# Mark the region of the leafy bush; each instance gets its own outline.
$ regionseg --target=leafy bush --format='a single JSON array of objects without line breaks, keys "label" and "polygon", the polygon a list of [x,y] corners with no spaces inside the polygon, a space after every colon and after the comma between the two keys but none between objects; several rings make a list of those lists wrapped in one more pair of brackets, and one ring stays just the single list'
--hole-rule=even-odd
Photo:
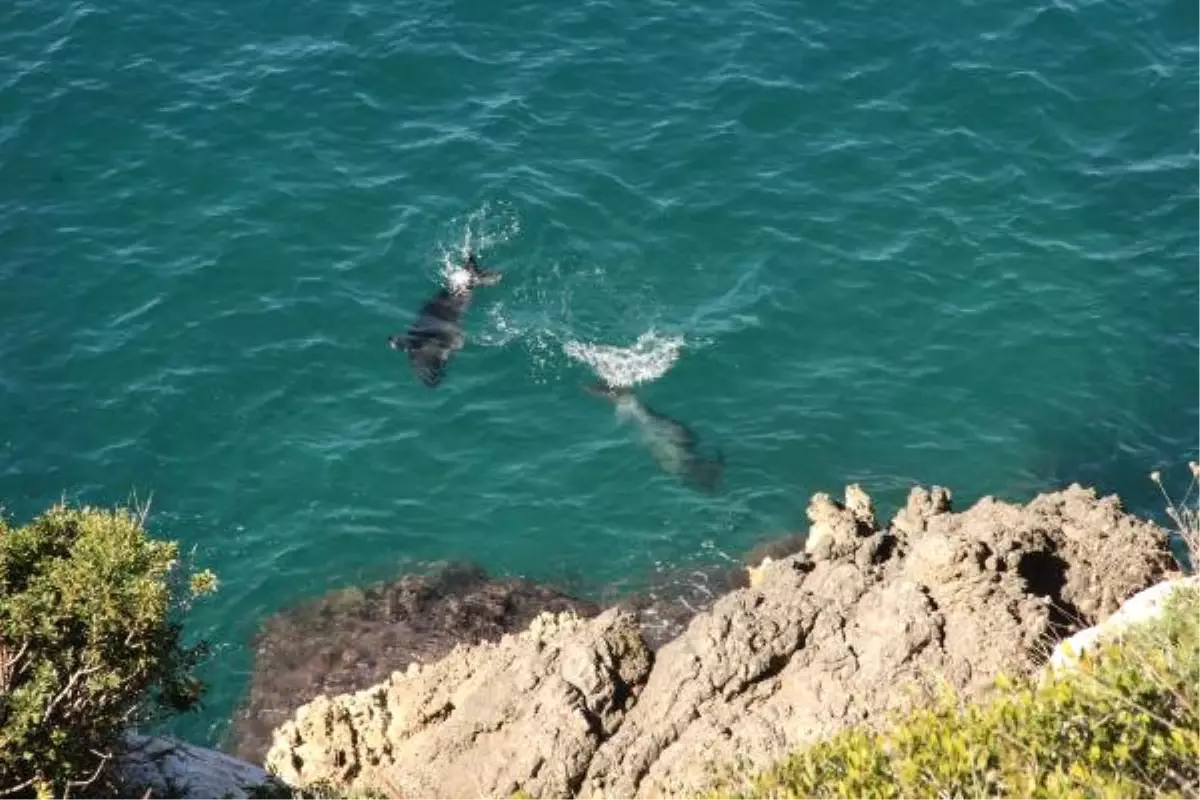
[{"label": "leafy bush", "polygon": [[[1046,677],[1042,682],[998,680],[997,695],[988,703],[962,707],[950,698],[908,716],[884,734],[855,728],[794,755],[785,762],[743,783],[735,797],[1093,797],[1198,796],[1200,789],[1200,718],[1197,713],[1200,662],[1197,618],[1200,600],[1195,590],[1176,591],[1163,618],[1134,630],[1083,659],[1076,671]],[[728,786],[718,795],[729,796]]]},{"label": "leafy bush", "polygon": [[169,618],[182,601],[215,588],[215,579],[209,571],[192,576],[190,588],[176,584],[178,553],[175,543],[148,540],[143,529],[144,518],[127,510],[72,509],[59,504],[20,529],[0,519],[0,795],[66,796],[83,793],[89,796],[120,791],[111,768],[124,728],[155,710],[185,711],[197,704],[202,686],[190,673],[205,651],[203,644],[188,648],[181,645],[181,626]]}]

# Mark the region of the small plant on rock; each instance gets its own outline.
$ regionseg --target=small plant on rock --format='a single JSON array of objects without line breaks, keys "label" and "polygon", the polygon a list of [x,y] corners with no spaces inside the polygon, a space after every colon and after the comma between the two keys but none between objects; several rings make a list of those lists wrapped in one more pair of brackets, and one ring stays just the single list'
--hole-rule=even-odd
[{"label": "small plant on rock", "polygon": [[23,527],[13,527],[0,517],[0,796],[97,796],[121,791],[113,768],[124,728],[155,713],[187,711],[196,705],[203,687],[191,672],[205,653],[205,645],[184,647],[180,623],[172,619],[173,612],[195,595],[215,590],[215,579],[210,572],[180,576],[176,544],[148,539],[144,531],[145,513],[56,505]]},{"label": "small plant on rock", "polygon": [[[1176,526],[1175,532],[1183,546],[1188,563],[1184,566],[1194,572],[1200,564],[1200,512],[1200,494],[1193,500],[1193,495],[1200,481],[1200,464],[1189,462],[1189,467],[1192,477],[1184,497],[1178,504],[1174,502],[1162,484],[1161,473],[1157,470],[1150,473],[1150,477],[1162,493],[1167,505],[1166,512]],[[1189,500],[1193,503],[1190,507]]]}]

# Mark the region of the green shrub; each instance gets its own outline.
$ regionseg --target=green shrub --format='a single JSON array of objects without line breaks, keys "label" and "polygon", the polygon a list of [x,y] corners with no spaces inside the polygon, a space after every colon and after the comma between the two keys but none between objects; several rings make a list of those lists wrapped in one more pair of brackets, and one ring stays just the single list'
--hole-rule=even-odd
[{"label": "green shrub", "polygon": [[215,589],[215,579],[208,571],[191,577],[191,587],[177,586],[178,554],[176,544],[147,539],[140,516],[126,510],[73,509],[59,505],[19,529],[0,519],[0,795],[89,796],[120,791],[111,767],[123,730],[130,724],[162,710],[185,711],[197,703],[202,687],[190,672],[205,652],[204,646],[182,647],[180,626],[170,616],[189,596]]},{"label": "green shrub", "polygon": [[[1083,659],[1077,670],[1035,681],[998,681],[997,694],[989,703],[962,706],[949,698],[906,717],[884,734],[855,728],[794,755],[785,762],[736,786],[735,797],[1092,797],[1199,796],[1200,724],[1197,709],[1200,663],[1197,624],[1200,600],[1195,590],[1176,592],[1164,618],[1137,629]],[[728,797],[731,788],[726,785],[717,794]]]}]

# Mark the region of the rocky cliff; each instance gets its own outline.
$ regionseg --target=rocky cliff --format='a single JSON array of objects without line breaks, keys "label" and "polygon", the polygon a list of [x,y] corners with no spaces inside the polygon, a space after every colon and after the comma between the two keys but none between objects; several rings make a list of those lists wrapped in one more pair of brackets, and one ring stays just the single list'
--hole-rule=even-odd
[{"label": "rocky cliff", "polygon": [[491,578],[475,566],[449,563],[437,565],[426,574],[410,575],[395,581],[339,590],[274,615],[266,621],[254,639],[255,663],[247,696],[233,718],[228,745],[237,757],[260,764],[270,743],[272,731],[305,704],[323,694],[334,695],[369,687],[413,662],[428,663],[446,656],[457,643],[499,639],[505,633],[524,630],[539,613],[569,611],[580,616],[595,616],[601,608],[540,585],[516,578]]},{"label": "rocky cliff", "polygon": [[1162,579],[1174,568],[1161,528],[1124,514],[1118,501],[1075,486],[1020,506],[985,498],[963,513],[952,513],[948,491],[916,489],[889,525],[878,524],[868,495],[850,486],[843,503],[819,494],[810,503],[806,551],[764,563],[748,587],[728,593],[692,620],[683,633],[656,651],[646,645],[634,616],[617,608],[589,620],[569,614],[539,616],[525,633],[472,647],[458,646],[438,663],[412,667],[365,691],[315,699],[276,731],[266,766],[294,785],[326,780],[345,785],[371,786],[392,796],[506,796],[520,790],[535,796],[654,796],[702,787],[723,764],[766,765],[796,746],[823,737],[853,723],[878,724],[944,686],[969,695],[984,692],[997,672],[1027,672],[1042,662],[1057,640],[1107,617],[1130,595]]}]

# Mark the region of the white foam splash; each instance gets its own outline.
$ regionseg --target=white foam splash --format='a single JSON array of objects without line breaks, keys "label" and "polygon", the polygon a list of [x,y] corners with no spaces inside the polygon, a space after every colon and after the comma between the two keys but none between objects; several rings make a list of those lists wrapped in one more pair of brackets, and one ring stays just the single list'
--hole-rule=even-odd
[{"label": "white foam splash", "polygon": [[466,290],[470,285],[470,273],[462,265],[462,259],[456,259],[450,254],[444,254],[441,272],[446,288],[455,293]]},{"label": "white foam splash", "polygon": [[651,330],[642,334],[631,347],[618,347],[571,341],[564,344],[563,349],[568,356],[590,366],[599,378],[610,386],[629,387],[654,380],[665,374],[678,358],[684,343],[682,336],[663,336]]},{"label": "white foam splash", "polygon": [[[629,347],[617,347],[577,340],[571,334],[578,327],[573,301],[575,294],[593,295],[605,291],[606,271],[599,265],[565,269],[556,261],[546,271],[528,270],[524,282],[507,283],[520,309],[507,307],[501,299],[480,294],[486,325],[473,337],[485,346],[502,347],[518,341],[527,349],[535,379],[542,383],[555,372],[560,353],[588,365],[600,379],[612,386],[630,387],[655,380],[667,372],[681,354],[684,338],[660,334],[652,329],[643,334]],[[439,242],[442,282],[451,292],[468,288],[471,276],[463,266],[469,253],[477,254],[483,266],[506,271],[506,263],[489,263],[488,251],[517,237],[521,229],[519,216],[510,204],[489,202],[461,217],[449,221]]]},{"label": "white foam splash", "polygon": [[457,244],[442,246],[442,275],[446,285],[451,291],[458,291],[466,288],[470,278],[469,274],[462,266],[468,254],[475,252],[487,267],[483,253],[497,245],[508,242],[520,233],[520,221],[515,211],[504,204],[495,210],[491,202],[485,202],[482,206],[466,215],[465,220],[452,222],[452,227],[460,228]]}]

